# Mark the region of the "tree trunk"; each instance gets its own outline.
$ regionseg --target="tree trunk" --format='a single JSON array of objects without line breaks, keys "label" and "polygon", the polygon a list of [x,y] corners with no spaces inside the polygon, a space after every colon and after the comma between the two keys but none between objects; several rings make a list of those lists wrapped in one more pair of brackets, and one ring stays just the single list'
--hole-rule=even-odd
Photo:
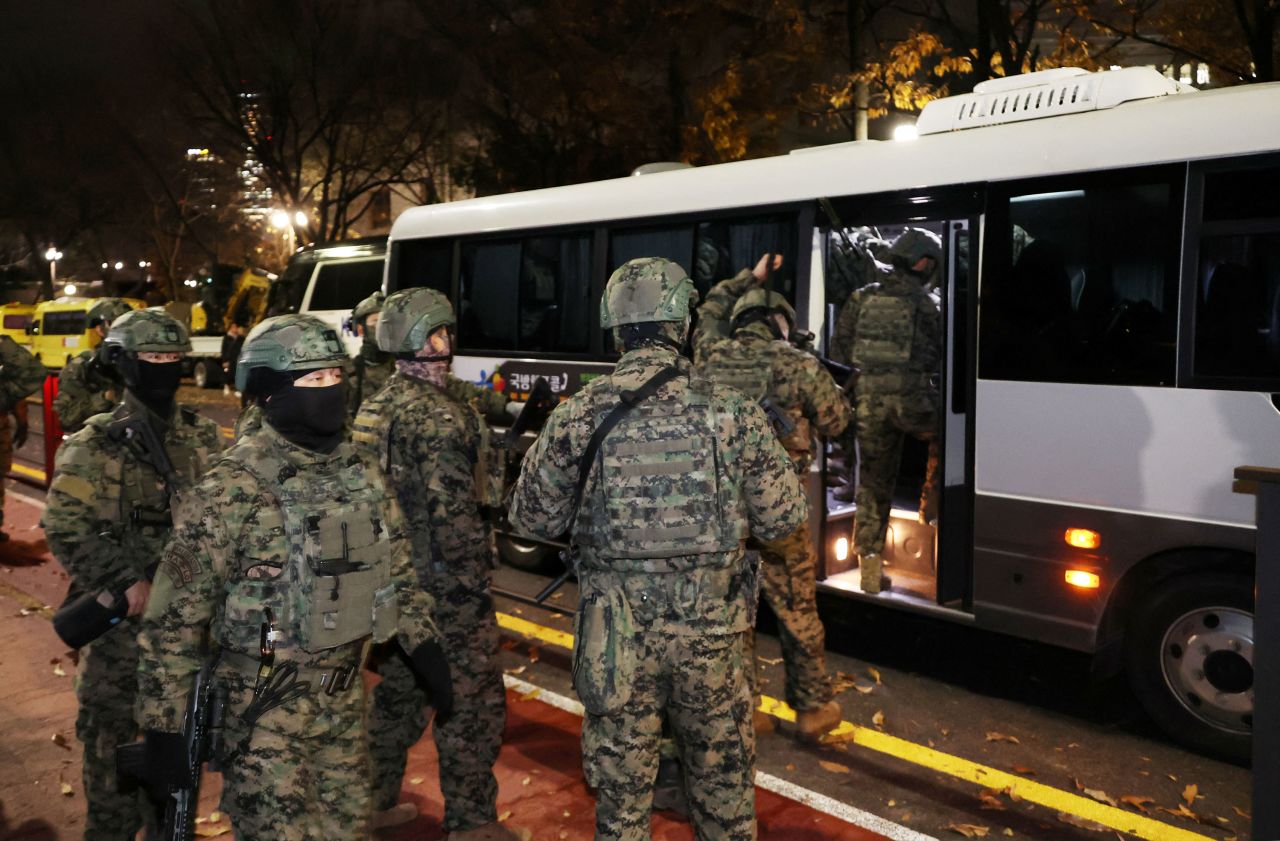
[{"label": "tree trunk", "polygon": [[[846,0],[846,23],[849,53],[850,57],[849,68],[851,74],[860,74],[865,68],[868,53],[869,25],[866,0]],[[864,78],[855,82],[854,94],[853,140],[868,140],[869,84]]]}]

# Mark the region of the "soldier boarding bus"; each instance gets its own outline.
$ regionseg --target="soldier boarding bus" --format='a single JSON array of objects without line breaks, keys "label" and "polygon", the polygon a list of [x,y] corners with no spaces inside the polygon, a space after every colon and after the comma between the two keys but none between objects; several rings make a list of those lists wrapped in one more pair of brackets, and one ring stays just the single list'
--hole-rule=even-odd
[{"label": "soldier boarding bus", "polygon": [[[1144,67],[1096,73],[1065,68],[984,82],[972,93],[931,102],[917,120],[918,140],[840,144],[769,158],[422,207],[400,215],[390,236],[386,290],[429,284],[450,296],[458,311],[454,373],[520,398],[543,375],[562,396],[572,393],[618,358],[597,318],[602,289],[612,270],[634,257],[660,256],[683,265],[701,293],[772,251],[784,257],[771,285],[796,306],[797,324],[826,349],[850,292],[880,276],[875,250],[911,227],[935,234],[942,256],[931,289],[943,325],[934,378],[941,414],[933,450],[942,488],[936,519],[919,515],[929,444],[906,438],[883,555],[893,586],[876,596],[861,591],[853,544],[854,505],[837,499],[835,459],[815,461],[809,481],[822,591],[1091,653],[1102,668],[1123,668],[1152,717],[1173,736],[1203,750],[1245,757],[1252,731],[1254,501],[1231,491],[1235,465],[1280,463],[1280,102],[1276,84],[1199,92]],[[507,562],[528,566],[550,550],[507,533],[500,541]]]}]

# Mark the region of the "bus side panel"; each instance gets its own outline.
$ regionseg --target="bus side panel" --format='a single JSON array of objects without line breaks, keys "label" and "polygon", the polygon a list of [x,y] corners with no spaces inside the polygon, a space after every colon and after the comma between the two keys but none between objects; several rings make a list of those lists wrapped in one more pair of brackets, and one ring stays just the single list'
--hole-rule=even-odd
[{"label": "bus side panel", "polygon": [[[1098,627],[1120,580],[1144,560],[1181,571],[1183,567],[1156,556],[1181,550],[1225,549],[1247,553],[1253,552],[1254,532],[1251,528],[1079,506],[1062,503],[979,494],[975,501],[974,614],[982,627],[1084,651],[1095,651],[1100,643]],[[1098,550],[1075,549],[1065,542],[1065,532],[1072,528],[1093,530],[1102,537]],[[1097,573],[1100,585],[1095,589],[1076,587],[1066,582],[1067,569]]]}]

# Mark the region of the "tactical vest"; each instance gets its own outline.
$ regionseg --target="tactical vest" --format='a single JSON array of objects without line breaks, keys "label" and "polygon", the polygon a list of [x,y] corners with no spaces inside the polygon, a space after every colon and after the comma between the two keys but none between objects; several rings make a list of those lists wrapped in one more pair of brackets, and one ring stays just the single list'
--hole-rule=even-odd
[{"label": "tactical vest", "polygon": [[388,492],[380,474],[355,457],[350,444],[341,444],[328,461],[300,472],[267,436],[275,434],[265,429],[250,435],[226,454],[255,478],[258,492],[270,502],[249,516],[236,543],[238,571],[228,583],[220,640],[225,649],[256,657],[268,621],[274,626],[276,651],[291,660],[306,659],[304,654],[287,655],[290,648],[313,654],[371,638],[377,643],[390,639],[396,632],[399,608],[396,586],[391,577],[391,539],[383,519],[388,503]]},{"label": "tactical vest", "polygon": [[768,358],[760,354],[752,354],[737,341],[727,341],[719,344],[713,353],[700,368],[700,373],[717,383],[734,388],[757,402],[771,394],[773,383],[772,367]]},{"label": "tactical vest", "polygon": [[856,325],[852,356],[853,365],[864,370],[889,367],[902,368],[910,362],[915,328],[915,306],[912,299],[905,296],[886,294],[868,294],[861,307]]},{"label": "tactical vest", "polygon": [[[618,569],[617,559],[637,561],[730,552],[737,549],[750,531],[739,489],[724,478],[714,413],[710,406],[710,382],[691,378],[689,388],[674,398],[653,397],[634,405],[604,440],[591,471],[595,472],[594,489],[582,505],[574,532],[575,542],[594,558],[607,559],[603,565]],[[616,394],[604,393],[604,404],[596,406],[596,423],[617,405]],[[650,569],[652,564],[637,564],[636,568]]]}]

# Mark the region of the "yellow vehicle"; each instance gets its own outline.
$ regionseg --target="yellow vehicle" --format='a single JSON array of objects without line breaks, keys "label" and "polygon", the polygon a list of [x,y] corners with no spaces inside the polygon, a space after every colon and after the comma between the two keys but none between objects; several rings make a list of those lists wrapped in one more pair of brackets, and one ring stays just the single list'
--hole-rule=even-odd
[{"label": "yellow vehicle", "polygon": [[8,336],[20,345],[28,347],[31,343],[31,337],[28,329],[35,309],[35,305],[16,303],[0,305],[0,334]]},{"label": "yellow vehicle", "polygon": [[215,311],[215,323],[210,323],[210,309],[203,300],[191,306],[190,325],[192,335],[223,335],[238,319],[251,328],[265,316],[271,279],[251,268],[246,268],[231,279],[229,286],[229,297],[221,308],[220,322]]},{"label": "yellow vehicle", "polygon": [[[47,368],[60,369],[73,356],[78,355],[81,351],[95,347],[100,341],[98,334],[88,328],[88,311],[99,299],[93,298],[63,296],[54,300],[41,302],[35,306],[30,326],[31,351]],[[123,298],[133,309],[141,309],[146,305],[139,299]]]}]

